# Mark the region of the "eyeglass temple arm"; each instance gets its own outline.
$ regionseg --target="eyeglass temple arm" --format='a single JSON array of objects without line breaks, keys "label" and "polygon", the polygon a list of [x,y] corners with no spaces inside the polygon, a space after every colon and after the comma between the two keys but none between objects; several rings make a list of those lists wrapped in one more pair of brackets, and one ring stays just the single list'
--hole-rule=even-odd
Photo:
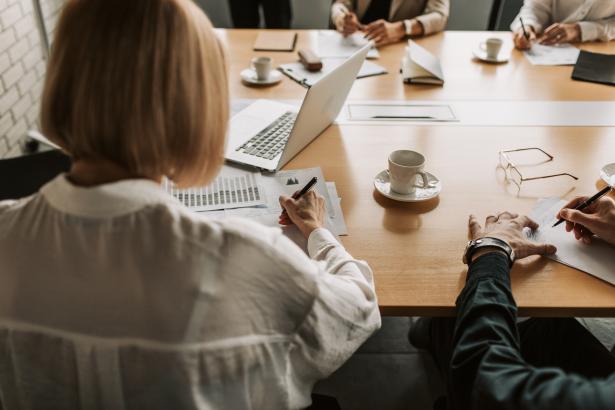
[{"label": "eyeglass temple arm", "polygon": [[542,149],[537,147],[531,147],[527,148],[519,148],[521,149],[504,150],[499,152],[503,154],[514,152],[517,152],[533,150],[537,150],[545,154],[551,160],[555,159],[554,158],[553,156]]},{"label": "eyeglass temple arm", "polygon": [[578,177],[568,173],[558,173],[560,174],[556,174],[544,176],[534,177],[528,178],[524,178],[522,177],[521,181],[528,181],[542,179],[550,178],[555,177],[564,176],[568,176],[576,180],[578,180]]}]

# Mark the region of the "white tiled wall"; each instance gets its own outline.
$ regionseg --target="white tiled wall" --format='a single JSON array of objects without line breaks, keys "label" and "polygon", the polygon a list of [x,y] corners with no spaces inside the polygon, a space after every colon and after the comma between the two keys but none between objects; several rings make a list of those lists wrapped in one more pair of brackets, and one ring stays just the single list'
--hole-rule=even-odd
[{"label": "white tiled wall", "polygon": [[[29,129],[38,129],[38,124],[39,103],[45,70],[45,63],[40,35],[34,13],[33,0],[0,0],[0,158],[20,155],[20,142]],[[49,31],[53,31],[63,0],[41,0],[41,7]]]}]

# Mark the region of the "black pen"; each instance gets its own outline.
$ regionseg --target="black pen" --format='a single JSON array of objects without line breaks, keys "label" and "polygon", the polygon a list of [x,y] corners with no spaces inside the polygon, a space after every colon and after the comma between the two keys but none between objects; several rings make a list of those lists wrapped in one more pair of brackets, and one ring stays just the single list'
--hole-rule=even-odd
[{"label": "black pen", "polygon": [[[610,185],[600,191],[590,198],[575,207],[574,210],[582,210],[592,204],[601,197],[608,193],[612,188]],[[560,224],[565,221],[564,219],[560,219],[552,226],[554,227],[558,226]]]},{"label": "black pen", "polygon": [[525,38],[529,41],[529,35],[526,30],[525,26],[521,17],[519,17],[519,18],[523,32]]},{"label": "black pen", "polygon": [[292,196],[292,198],[296,200],[300,198],[304,195],[316,184],[318,180],[317,177],[313,177],[306,185],[302,190]]}]

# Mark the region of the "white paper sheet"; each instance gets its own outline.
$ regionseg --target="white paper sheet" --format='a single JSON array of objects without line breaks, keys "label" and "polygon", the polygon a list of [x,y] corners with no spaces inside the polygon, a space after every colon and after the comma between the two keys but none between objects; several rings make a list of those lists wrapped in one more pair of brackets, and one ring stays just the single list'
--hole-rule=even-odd
[{"label": "white paper sheet", "polygon": [[225,165],[212,184],[204,187],[197,187],[186,189],[179,189],[174,186],[172,182],[165,178],[163,182],[163,188],[190,209],[194,211],[207,211],[245,207],[263,206],[266,204],[265,197],[263,193],[261,173],[254,171],[249,171]]},{"label": "white paper sheet", "polygon": [[560,65],[574,65],[578,58],[580,51],[579,49],[569,44],[565,44],[554,46],[548,46],[537,44],[533,44],[531,49],[526,51],[525,54],[530,63],[534,65],[545,65],[549,66]]},{"label": "white paper sheet", "polygon": [[[363,32],[357,32],[347,37],[343,37],[343,35],[336,31],[332,30],[321,30],[318,34],[317,54],[320,58],[339,57],[347,58],[351,56],[368,42],[364,37]],[[372,48],[367,55],[367,59],[374,59],[379,58],[379,53],[376,48]]]},{"label": "white paper sheet", "polygon": [[554,260],[587,273],[615,285],[615,248],[596,237],[589,245],[575,239],[574,235],[565,231],[565,222],[554,228],[552,226],[556,221],[556,214],[566,202],[556,198],[551,198],[538,201],[530,216],[541,226],[538,230],[532,233],[528,231],[528,236],[540,242],[545,242],[555,245],[558,249],[556,254],[548,257]]},{"label": "white paper sheet", "polygon": [[354,121],[380,121],[384,120],[397,121],[458,121],[449,105],[428,105],[408,104],[404,105],[394,104],[373,104],[351,103],[348,106],[349,118]]},{"label": "white paper sheet", "polygon": [[[280,66],[280,70],[285,74],[294,80],[307,87],[310,87],[323,77],[326,74],[341,65],[346,60],[343,58],[322,58],[323,66],[322,70],[317,72],[310,72],[300,63],[296,63],[284,64]],[[364,61],[364,62],[356,78],[363,78],[378,75],[386,74],[387,72],[385,68],[369,61]]]},{"label": "white paper sheet", "polygon": [[349,109],[352,105],[389,106],[449,106],[458,120],[453,122],[405,120],[417,124],[432,124],[440,126],[519,126],[542,127],[558,126],[567,127],[615,127],[615,102],[611,101],[522,101],[490,100],[478,101],[452,100],[433,101],[421,100],[404,101],[396,100],[365,100],[361,101],[348,101],[336,120],[337,124],[377,125],[396,124],[403,120],[360,121],[352,120]]}]

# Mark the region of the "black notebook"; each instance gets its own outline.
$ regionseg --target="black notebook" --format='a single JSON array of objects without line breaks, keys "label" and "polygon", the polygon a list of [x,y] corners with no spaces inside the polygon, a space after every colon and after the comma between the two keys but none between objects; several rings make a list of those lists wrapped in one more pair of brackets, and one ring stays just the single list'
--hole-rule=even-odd
[{"label": "black notebook", "polygon": [[581,51],[580,53],[572,74],[572,78],[576,80],[592,82],[610,85],[615,85],[615,55],[611,55],[595,53],[585,51]]}]

